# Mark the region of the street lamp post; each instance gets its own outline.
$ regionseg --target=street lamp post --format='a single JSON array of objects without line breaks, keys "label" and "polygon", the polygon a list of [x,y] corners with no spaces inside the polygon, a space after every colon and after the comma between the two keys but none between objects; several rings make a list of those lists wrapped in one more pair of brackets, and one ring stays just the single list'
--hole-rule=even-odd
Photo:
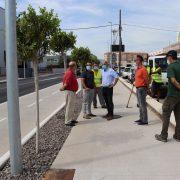
[{"label": "street lamp post", "polygon": [[5,19],[6,23],[5,27],[6,31],[6,48],[7,70],[7,94],[8,100],[7,104],[8,108],[8,119],[9,137],[10,151],[10,155],[11,173],[14,175],[22,172],[22,160],[21,139],[20,123],[19,106],[18,85],[17,60],[17,53],[16,32],[16,0],[6,0],[5,11]]},{"label": "street lamp post", "polygon": [[112,22],[107,22],[111,24],[111,44],[110,49],[111,53],[110,51],[111,55],[110,58],[111,56],[110,63],[112,67]]}]

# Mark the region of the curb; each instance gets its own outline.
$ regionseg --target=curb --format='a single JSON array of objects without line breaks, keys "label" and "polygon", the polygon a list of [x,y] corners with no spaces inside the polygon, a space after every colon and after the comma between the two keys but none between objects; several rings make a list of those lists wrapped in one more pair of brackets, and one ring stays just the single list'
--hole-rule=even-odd
[{"label": "curb", "polygon": [[[157,101],[148,95],[147,98],[147,104],[150,108],[154,112],[162,119],[162,104]],[[120,78],[119,79],[119,80],[124,86],[130,90],[132,89],[132,85],[125,80],[126,79]],[[176,126],[174,114],[172,113],[170,120],[170,124],[173,128],[174,127]],[[136,90],[134,87],[133,93],[136,94]]]},{"label": "curb", "polygon": [[[40,128],[41,128],[54,116],[66,106],[66,104],[64,101],[60,107],[59,107],[52,113],[40,123]],[[21,144],[22,146],[26,144],[36,133],[36,128],[34,128],[21,140]],[[0,170],[1,170],[9,159],[10,157],[10,151],[7,151],[4,155],[0,157]],[[75,93],[78,94],[81,92],[81,89],[80,89]]]}]

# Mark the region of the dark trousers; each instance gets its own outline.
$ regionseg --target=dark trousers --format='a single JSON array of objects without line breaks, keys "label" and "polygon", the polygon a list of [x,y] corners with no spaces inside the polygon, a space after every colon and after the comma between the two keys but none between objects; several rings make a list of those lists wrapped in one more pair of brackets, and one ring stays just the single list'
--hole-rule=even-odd
[{"label": "dark trousers", "polygon": [[113,97],[113,88],[105,87],[103,87],[103,96],[107,107],[108,113],[109,116],[113,116],[114,115],[114,111],[113,113],[114,110]]},{"label": "dark trousers", "polygon": [[163,105],[162,109],[163,125],[161,135],[165,138],[169,137],[168,136],[168,129],[170,121],[170,117],[173,110],[174,111],[175,119],[176,122],[175,135],[176,138],[180,139],[180,97],[167,97],[164,102]]}]

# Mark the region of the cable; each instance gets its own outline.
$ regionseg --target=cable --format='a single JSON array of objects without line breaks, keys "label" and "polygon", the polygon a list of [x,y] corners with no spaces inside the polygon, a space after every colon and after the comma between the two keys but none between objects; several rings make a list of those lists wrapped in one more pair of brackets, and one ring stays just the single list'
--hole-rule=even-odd
[{"label": "cable", "polygon": [[[180,31],[176,30],[169,29],[168,28],[166,29],[162,28],[158,28],[144,25],[130,24],[125,23],[121,25],[124,26],[128,26],[140,28],[145,29],[154,30],[163,31],[172,32],[176,32],[176,33]],[[112,25],[101,25],[99,26],[95,26],[85,27],[75,28],[63,29],[61,30],[67,31],[71,31],[84,30],[93,29],[97,29],[101,28],[110,27]],[[114,26],[119,26],[119,24],[112,24],[113,27]]]}]

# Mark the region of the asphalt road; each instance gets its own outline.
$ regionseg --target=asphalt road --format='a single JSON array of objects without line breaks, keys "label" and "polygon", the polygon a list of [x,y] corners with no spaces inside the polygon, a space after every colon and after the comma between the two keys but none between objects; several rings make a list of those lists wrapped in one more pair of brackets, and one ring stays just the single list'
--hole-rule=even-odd
[{"label": "asphalt road", "polygon": [[[39,85],[40,89],[43,89],[50,86],[60,83],[62,80],[63,74],[52,74],[54,75],[41,76],[39,79]],[[34,78],[30,78],[26,79],[22,79],[18,81],[19,85],[19,96],[21,96],[34,92]],[[7,100],[7,84],[5,83],[1,83],[0,86],[0,103],[6,102]]]}]

